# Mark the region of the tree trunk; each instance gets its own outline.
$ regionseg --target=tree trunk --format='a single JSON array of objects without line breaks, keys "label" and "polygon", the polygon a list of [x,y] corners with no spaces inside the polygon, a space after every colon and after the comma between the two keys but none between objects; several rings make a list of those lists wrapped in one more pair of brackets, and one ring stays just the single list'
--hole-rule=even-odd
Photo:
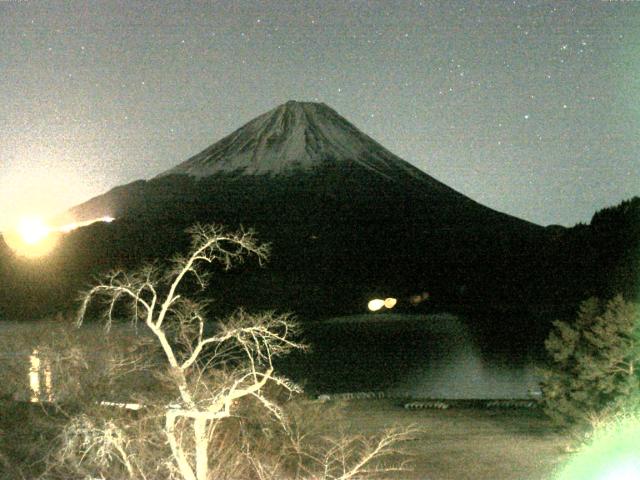
[{"label": "tree trunk", "polygon": [[197,480],[207,480],[208,472],[208,441],[206,431],[207,422],[206,418],[194,418],[194,431],[196,454],[196,472]]},{"label": "tree trunk", "polygon": [[179,445],[175,435],[175,424],[177,417],[176,413],[170,410],[166,412],[166,423],[165,428],[169,443],[174,457],[182,476],[183,476],[184,480],[197,480],[195,475],[185,456],[181,446]]}]

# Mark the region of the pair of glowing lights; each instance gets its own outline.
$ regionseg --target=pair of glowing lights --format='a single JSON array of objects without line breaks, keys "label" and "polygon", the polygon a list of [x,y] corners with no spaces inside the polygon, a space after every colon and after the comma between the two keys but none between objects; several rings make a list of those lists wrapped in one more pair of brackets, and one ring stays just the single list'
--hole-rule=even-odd
[{"label": "pair of glowing lights", "polygon": [[394,308],[397,303],[397,299],[392,297],[384,299],[373,299],[368,302],[368,309],[373,312],[381,310],[383,308],[390,309]]}]

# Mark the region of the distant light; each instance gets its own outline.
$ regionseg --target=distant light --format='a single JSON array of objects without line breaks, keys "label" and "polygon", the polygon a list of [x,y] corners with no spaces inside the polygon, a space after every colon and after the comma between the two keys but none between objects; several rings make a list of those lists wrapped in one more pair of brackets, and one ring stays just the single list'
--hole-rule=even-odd
[{"label": "distant light", "polygon": [[43,219],[39,217],[23,217],[19,222],[17,229],[18,232],[24,242],[29,245],[35,245],[49,235],[51,228],[45,223]]},{"label": "distant light", "polygon": [[38,350],[35,348],[30,356],[30,362],[29,379],[31,394],[30,400],[33,404],[40,401],[40,360]]},{"label": "distant light", "polygon": [[392,297],[384,299],[373,299],[368,302],[368,309],[373,312],[381,310],[383,308],[392,309],[397,303],[397,299]]},{"label": "distant light", "polygon": [[91,225],[91,224],[99,222],[109,223],[113,222],[116,218],[109,216],[104,216],[94,219],[92,219],[80,222],[75,222],[67,224],[57,228],[57,230],[64,233],[68,233],[79,228]]},{"label": "distant light", "polygon": [[410,296],[409,301],[410,303],[415,306],[429,299],[430,295],[428,292],[423,292],[418,294]]},{"label": "distant light", "polygon": [[75,222],[60,226],[53,227],[47,224],[41,217],[35,216],[30,216],[21,218],[16,228],[3,232],[3,236],[5,241],[10,248],[19,255],[30,258],[36,258],[49,254],[55,247],[59,240],[61,234],[66,234],[81,227],[84,227],[98,222],[111,223],[116,219],[110,216],[106,216],[79,222]]},{"label": "distant light", "polygon": [[381,299],[373,299],[368,302],[368,309],[373,312],[374,312],[379,310],[385,306],[385,301]]}]

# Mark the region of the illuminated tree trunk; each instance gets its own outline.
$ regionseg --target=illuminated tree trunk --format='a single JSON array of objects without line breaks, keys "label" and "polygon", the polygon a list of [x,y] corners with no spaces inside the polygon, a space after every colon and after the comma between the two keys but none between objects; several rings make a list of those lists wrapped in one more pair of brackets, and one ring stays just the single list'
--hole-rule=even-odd
[{"label": "illuminated tree trunk", "polygon": [[170,410],[166,412],[166,417],[165,430],[172,453],[181,474],[185,480],[197,480],[195,475],[187,459],[185,454],[176,437],[175,432],[175,425],[178,415],[176,411]]},{"label": "illuminated tree trunk", "polygon": [[194,435],[196,454],[196,474],[197,480],[207,480],[208,472],[208,458],[207,454],[208,440],[206,434],[206,428],[207,420],[204,418],[196,418],[194,421]]}]

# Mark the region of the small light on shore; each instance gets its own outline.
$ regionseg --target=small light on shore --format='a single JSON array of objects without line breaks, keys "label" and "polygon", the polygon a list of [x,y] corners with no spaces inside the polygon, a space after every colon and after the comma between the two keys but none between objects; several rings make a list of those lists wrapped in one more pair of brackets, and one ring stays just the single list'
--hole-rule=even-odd
[{"label": "small light on shore", "polygon": [[384,299],[373,299],[368,302],[368,309],[373,312],[381,310],[383,308],[392,309],[397,303],[397,299],[392,297]]},{"label": "small light on shore", "polygon": [[368,302],[368,309],[373,312],[377,311],[384,307],[385,303],[385,301],[381,299],[374,299]]}]

